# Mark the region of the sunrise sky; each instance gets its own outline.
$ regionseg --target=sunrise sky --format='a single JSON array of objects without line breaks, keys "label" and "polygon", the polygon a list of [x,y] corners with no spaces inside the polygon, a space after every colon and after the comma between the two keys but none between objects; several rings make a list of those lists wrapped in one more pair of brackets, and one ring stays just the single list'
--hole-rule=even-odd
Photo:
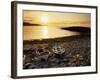
[{"label": "sunrise sky", "polygon": [[[61,30],[61,28],[73,26],[79,26],[88,27],[92,26],[90,24],[91,17],[89,13],[71,13],[67,12],[69,13],[65,12],[67,13],[63,12],[54,12],[38,11],[23,11],[23,15],[24,27],[24,40],[37,39],[51,38],[60,37],[69,36],[74,35],[79,33],[75,32],[71,32],[69,31]],[[27,25],[24,24],[26,23]]]}]

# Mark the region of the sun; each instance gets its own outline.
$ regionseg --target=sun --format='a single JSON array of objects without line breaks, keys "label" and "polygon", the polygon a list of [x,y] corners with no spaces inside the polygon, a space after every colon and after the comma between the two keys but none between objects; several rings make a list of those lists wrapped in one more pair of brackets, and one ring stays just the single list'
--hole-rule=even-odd
[{"label": "sun", "polygon": [[41,20],[43,23],[47,23],[48,21],[48,17],[47,16],[43,16],[42,15]]}]

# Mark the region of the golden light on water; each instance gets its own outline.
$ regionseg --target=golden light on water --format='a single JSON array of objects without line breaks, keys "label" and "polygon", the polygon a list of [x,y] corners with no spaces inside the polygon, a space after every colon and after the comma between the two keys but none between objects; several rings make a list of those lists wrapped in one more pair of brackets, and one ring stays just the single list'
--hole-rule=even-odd
[{"label": "golden light on water", "polygon": [[48,38],[48,27],[47,26],[43,26],[42,29],[43,34],[44,38]]},{"label": "golden light on water", "polygon": [[61,29],[56,27],[42,26],[33,26],[35,27],[31,26],[25,26],[24,31],[25,36],[24,34],[24,40],[30,40],[39,39],[43,39],[54,38],[65,37],[75,35],[79,35],[79,33],[77,32],[68,31],[64,30]]},{"label": "golden light on water", "polygon": [[[43,37],[46,38],[48,38],[48,27],[46,26],[42,26]],[[42,23],[47,24],[48,20],[48,17],[46,16],[42,16],[41,18],[41,22],[44,22]],[[41,34],[42,34],[42,33],[41,32]]]},{"label": "golden light on water", "polygon": [[24,40],[28,40],[41,39],[56,38],[65,37],[75,35],[79,35],[79,33],[78,32],[74,32],[66,30],[60,29],[62,28],[66,28],[72,26],[77,26],[90,27],[91,25],[91,15],[88,13],[73,13],[67,12],[69,13],[65,12],[67,13],[59,12],[54,12],[38,11],[24,11],[24,23],[26,23],[29,25],[22,25],[24,26],[23,30],[24,29],[23,33],[24,35]]}]

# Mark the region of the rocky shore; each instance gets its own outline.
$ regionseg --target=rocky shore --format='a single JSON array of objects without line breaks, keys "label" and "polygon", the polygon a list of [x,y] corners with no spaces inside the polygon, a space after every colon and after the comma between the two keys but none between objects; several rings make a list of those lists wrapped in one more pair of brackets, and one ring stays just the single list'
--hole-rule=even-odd
[{"label": "rocky shore", "polygon": [[63,37],[65,38],[52,39],[36,40],[24,41],[23,44],[23,69],[31,69],[44,68],[48,68],[65,67],[73,67],[86,66],[90,66],[91,64],[91,48],[90,35],[76,35],[78,36]]}]

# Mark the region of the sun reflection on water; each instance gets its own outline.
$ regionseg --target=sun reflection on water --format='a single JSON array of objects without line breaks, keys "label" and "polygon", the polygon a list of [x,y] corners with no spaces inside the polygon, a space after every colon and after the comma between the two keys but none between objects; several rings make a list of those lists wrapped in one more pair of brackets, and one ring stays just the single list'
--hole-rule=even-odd
[{"label": "sun reflection on water", "polygon": [[24,36],[24,40],[28,40],[41,39],[39,40],[44,39],[55,38],[66,37],[74,35],[79,35],[79,33],[77,32],[70,31],[66,30],[62,30],[61,28],[49,26],[25,26],[24,29],[24,33],[23,31]]},{"label": "sun reflection on water", "polygon": [[45,38],[48,38],[48,27],[47,26],[43,26],[42,30],[43,34],[44,39]]}]

